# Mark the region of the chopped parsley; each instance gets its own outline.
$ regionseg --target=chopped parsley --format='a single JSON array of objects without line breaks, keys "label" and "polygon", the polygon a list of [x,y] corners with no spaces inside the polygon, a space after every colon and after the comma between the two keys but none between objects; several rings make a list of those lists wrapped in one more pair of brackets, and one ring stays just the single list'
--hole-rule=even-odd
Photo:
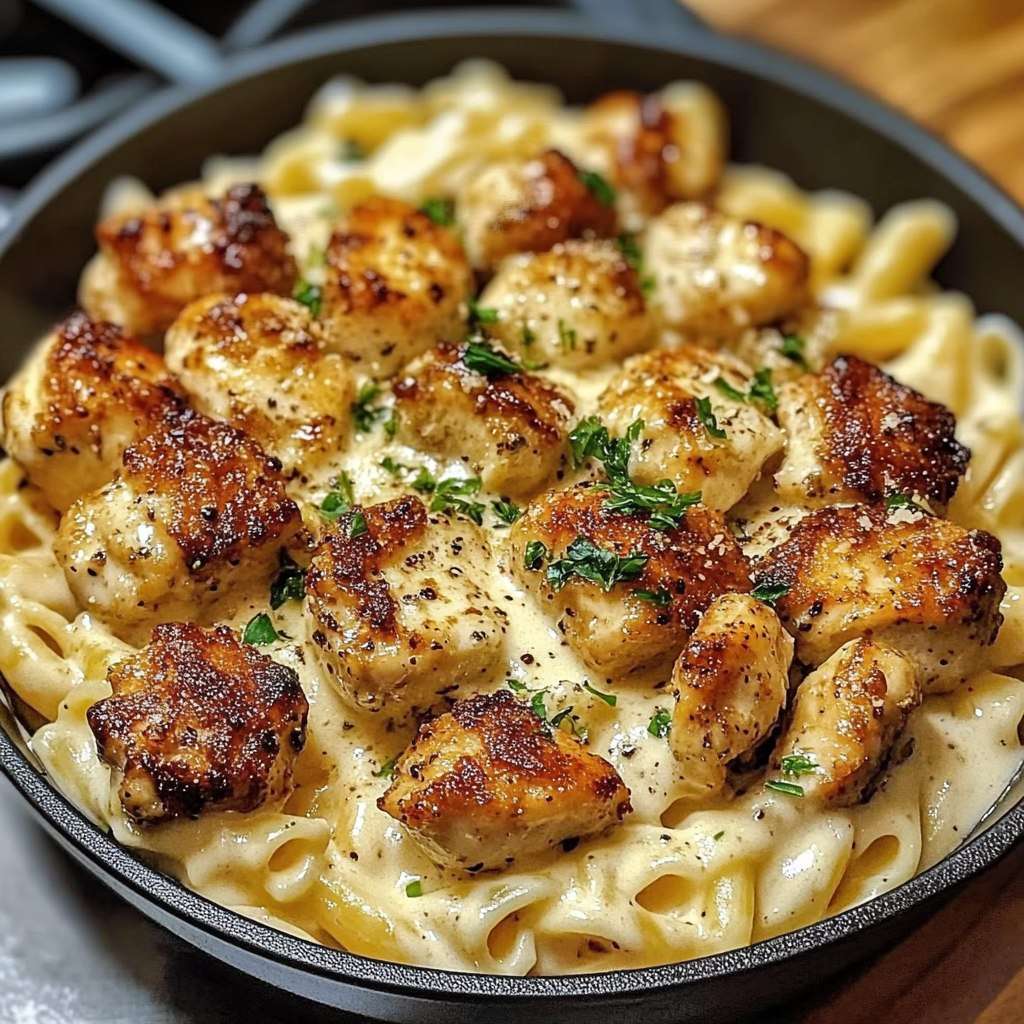
[{"label": "chopped parsley", "polygon": [[582,535],[576,537],[568,547],[564,557],[549,563],[546,576],[547,583],[556,591],[560,590],[575,576],[599,585],[608,593],[618,582],[634,580],[641,576],[648,562],[648,556],[636,551],[624,556],[599,547]]},{"label": "chopped parsley", "polygon": [[781,583],[777,584],[771,583],[759,583],[751,590],[751,596],[769,606],[773,608],[777,601],[788,594],[791,588],[788,584]]},{"label": "chopped parsley", "polygon": [[425,200],[419,210],[438,226],[451,227],[455,221],[455,202],[450,198],[433,197]]},{"label": "chopped parsley", "polygon": [[372,773],[375,778],[386,778],[391,779],[394,775],[397,760],[397,756],[389,759],[382,764],[378,770]]},{"label": "chopped parsley", "polygon": [[249,620],[243,633],[243,642],[256,646],[264,646],[273,643],[279,639],[279,635],[268,613],[259,613]]},{"label": "chopped parsley", "polygon": [[389,417],[384,421],[383,426],[385,434],[389,439],[393,439],[397,432],[399,420],[397,410],[393,409]]},{"label": "chopped parsley", "polygon": [[319,507],[319,511],[322,517],[332,522],[336,521],[342,515],[350,510],[355,503],[352,481],[346,471],[341,471],[333,482],[334,489],[325,496]]},{"label": "chopped parsley", "polygon": [[[454,512],[465,516],[478,525],[482,525],[485,505],[468,499],[479,492],[481,485],[480,477],[461,478],[451,477],[437,482],[432,489],[433,496],[429,507],[432,512]],[[413,486],[417,486],[415,480]]]},{"label": "chopped parsley", "polygon": [[719,841],[725,834],[724,830],[720,830],[719,832],[715,833],[713,837],[712,837],[715,842]]},{"label": "chopped parsley", "polygon": [[407,472],[411,472],[411,467],[398,463],[391,456],[387,456],[380,461],[380,467],[384,469],[393,477],[398,477]]},{"label": "chopped parsley", "polygon": [[500,320],[499,312],[496,308],[479,306],[474,299],[468,300],[469,318],[471,323],[480,324],[495,324]]},{"label": "chopped parsley", "polygon": [[326,252],[323,247],[315,246],[311,246],[307,252],[306,265],[311,268],[320,267],[324,265],[326,261]]},{"label": "chopped parsley", "polygon": [[545,698],[547,691],[546,689],[541,689],[533,693],[529,705],[532,712],[543,721],[547,722],[547,710],[544,697]]},{"label": "chopped parsley", "polygon": [[616,200],[616,191],[606,179],[598,172],[580,169],[577,173],[579,179],[600,204],[607,207],[613,206]]},{"label": "chopped parsley", "polygon": [[582,724],[578,715],[574,713],[574,707],[570,706],[560,710],[550,719],[549,724],[552,728],[560,728],[567,724],[569,729],[575,737],[585,742],[588,736],[588,728]]},{"label": "chopped parsley", "polygon": [[670,592],[664,588],[660,588],[656,590],[637,589],[632,592],[633,596],[640,600],[654,605],[661,608],[668,607],[671,603],[672,598]]},{"label": "chopped parsley", "polygon": [[644,294],[648,296],[655,286],[654,276],[645,272],[642,252],[634,234],[624,233],[618,236],[617,241],[618,246],[626,262],[638,275],[640,287]]},{"label": "chopped parsley", "polygon": [[778,409],[778,399],[772,381],[772,374],[770,368],[762,368],[755,373],[748,392],[744,392],[735,387],[724,378],[720,376],[714,381],[714,386],[722,393],[731,399],[740,402],[761,402],[772,414]]},{"label": "chopped parsley", "polygon": [[522,516],[522,509],[510,501],[504,499],[496,501],[492,501],[491,504],[494,513],[501,522],[499,525],[512,525]]},{"label": "chopped parsley", "polygon": [[797,753],[782,757],[780,761],[780,767],[783,774],[792,777],[799,777],[803,775],[815,774],[819,766],[813,758],[806,755]]},{"label": "chopped parsley", "polygon": [[715,439],[723,439],[727,436],[725,430],[719,426],[715,414],[712,409],[710,399],[706,397],[699,397],[695,399],[698,418],[708,435]]},{"label": "chopped parsley", "polygon": [[357,508],[352,514],[349,520],[347,528],[347,534],[349,541],[364,535],[368,532],[368,528],[364,513]]},{"label": "chopped parsley", "polygon": [[577,333],[575,329],[570,326],[561,318],[559,318],[557,324],[559,344],[563,352],[575,351],[577,345]]},{"label": "chopped parsley", "polygon": [[723,377],[720,376],[714,380],[714,386],[721,392],[728,397],[736,401],[742,402],[746,402],[748,398],[748,394],[735,387]]},{"label": "chopped parsley", "polygon": [[506,685],[514,692],[518,694],[524,693],[528,691],[528,687],[522,682],[511,678],[506,678]]},{"label": "chopped parsley", "polygon": [[536,333],[524,322],[521,327],[521,332],[520,339],[522,347],[528,349],[536,342]]},{"label": "chopped parsley", "polygon": [[365,158],[366,154],[365,150],[359,142],[353,139],[345,139],[340,143],[339,150],[339,155],[340,159],[346,162],[353,162],[361,160]]},{"label": "chopped parsley", "polygon": [[321,287],[301,278],[296,284],[293,293],[294,299],[307,307],[313,317],[319,316],[322,308],[322,292]]},{"label": "chopped parsley", "polygon": [[487,342],[481,339],[476,339],[467,343],[462,356],[462,361],[466,368],[472,371],[483,375],[490,379],[521,372],[522,367],[512,359],[494,348]]},{"label": "chopped parsley", "polygon": [[582,688],[611,707],[615,707],[617,703],[617,696],[613,694],[602,692],[593,687],[587,680],[582,683]]},{"label": "chopped parsley", "polygon": [[807,362],[805,353],[806,345],[806,341],[801,335],[795,334],[785,334],[782,339],[781,350],[782,355],[803,368],[807,369]]},{"label": "chopped parsley", "polygon": [[649,722],[647,730],[650,735],[662,739],[667,737],[671,729],[671,713],[663,708],[657,707]]},{"label": "chopped parsley", "polygon": [[589,416],[578,422],[569,435],[574,468],[580,468],[589,458],[605,451],[609,442],[609,433],[597,416]]},{"label": "chopped parsley", "polygon": [[373,404],[380,394],[381,390],[380,385],[373,381],[366,381],[360,386],[355,399],[349,407],[358,433],[369,433],[375,425],[388,411],[384,408]]},{"label": "chopped parsley", "polygon": [[899,508],[908,508],[923,513],[927,511],[909,495],[900,493],[887,496],[885,500],[885,505],[886,509],[891,510]]},{"label": "chopped parsley", "polygon": [[416,898],[423,895],[422,880],[416,879],[407,884],[405,888],[405,893],[407,897]]},{"label": "chopped parsley", "polygon": [[305,570],[296,564],[286,551],[282,549],[279,556],[279,570],[270,587],[270,607],[274,611],[290,600],[302,600],[305,596]]},{"label": "chopped parsley", "polygon": [[533,540],[527,543],[524,554],[524,567],[528,570],[535,570],[539,569],[545,557],[547,557],[547,549],[544,543],[538,540]]},{"label": "chopped parsley", "polygon": [[804,792],[803,787],[797,784],[773,779],[765,781],[765,787],[772,790],[788,795],[796,797],[804,797]]}]

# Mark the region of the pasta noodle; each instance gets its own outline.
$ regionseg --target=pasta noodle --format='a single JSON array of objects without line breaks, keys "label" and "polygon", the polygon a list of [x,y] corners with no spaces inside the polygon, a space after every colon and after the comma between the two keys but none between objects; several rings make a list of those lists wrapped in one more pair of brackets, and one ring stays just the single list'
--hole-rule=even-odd
[{"label": "pasta noodle", "polygon": [[[649,742],[649,722],[664,693],[622,686],[614,710],[597,700],[588,708],[589,746],[608,755],[631,789],[633,813],[620,827],[554,859],[525,862],[499,875],[456,878],[439,868],[375,802],[386,787],[378,768],[398,743],[376,724],[354,720],[299,641],[274,655],[297,670],[311,707],[307,746],[298,763],[298,787],[285,803],[247,814],[225,811],[145,829],[124,815],[86,719],[86,709],[111,692],[106,671],[134,649],[79,609],[51,552],[58,518],[11,460],[0,465],[0,668],[11,692],[38,717],[31,745],[51,778],[94,821],[199,892],[271,927],[371,956],[461,970],[520,975],[606,970],[708,955],[780,934],[884,893],[935,862],[966,838],[1020,764],[1024,691],[1016,676],[1024,660],[1024,433],[1019,414],[1024,368],[1020,338],[1005,320],[976,317],[967,297],[940,292],[928,278],[956,229],[950,211],[931,200],[902,204],[873,224],[866,203],[838,192],[808,194],[773,169],[729,167],[715,199],[722,209],[785,231],[811,256],[811,286],[821,302],[843,313],[834,349],[880,363],[899,380],[952,409],[973,459],[948,513],[953,522],[993,532],[1002,541],[1008,590],[1002,609],[1005,621],[988,662],[954,694],[929,697],[911,718],[905,740],[914,754],[891,769],[868,803],[832,810],[760,789],[694,809],[666,744]],[[349,80],[332,83],[314,101],[304,124],[271,143],[258,160],[210,160],[204,180],[211,194],[256,175],[301,258],[324,247],[332,216],[379,192],[415,202],[455,192],[485,164],[557,145],[588,166],[603,166],[581,112],[565,108],[553,89],[510,82],[499,69],[477,62],[418,92],[398,85],[367,87]],[[508,609],[509,650],[543,652],[545,692],[552,708],[580,699],[572,681],[587,678],[587,669],[511,579],[481,567],[497,603]],[[701,86],[679,86],[674,99],[707,140],[716,136],[717,104]],[[330,466],[348,470],[359,493],[381,486],[381,447],[370,445]],[[548,375],[571,385],[586,409],[609,378],[601,369]],[[112,189],[107,210],[142,208],[151,198],[137,182]],[[301,609],[284,607],[276,621],[290,637],[303,637]],[[441,474],[445,466],[393,443],[385,451]],[[238,612],[237,628],[264,605],[262,595]],[[358,162],[345,157],[347,142],[369,154]],[[424,894],[408,898],[414,880]]]}]

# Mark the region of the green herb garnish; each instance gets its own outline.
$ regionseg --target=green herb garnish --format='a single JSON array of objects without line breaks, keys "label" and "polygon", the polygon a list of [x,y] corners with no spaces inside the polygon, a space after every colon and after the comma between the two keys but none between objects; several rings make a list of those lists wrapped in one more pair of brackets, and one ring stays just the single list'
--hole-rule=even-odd
[{"label": "green herb garnish", "polygon": [[462,363],[470,370],[481,374],[490,379],[521,372],[522,367],[512,359],[495,349],[488,342],[481,340],[474,340],[467,343],[462,356]]},{"label": "green herb garnish", "polygon": [[726,396],[736,401],[743,402],[747,402],[748,394],[735,387],[724,378],[720,376],[714,380],[714,386]]},{"label": "green herb garnish", "polygon": [[909,495],[900,493],[890,495],[885,498],[885,505],[886,509],[891,510],[899,508],[908,508],[919,512],[926,513],[926,510]]},{"label": "green herb garnish", "polygon": [[350,406],[351,413],[358,433],[369,433],[375,425],[388,411],[384,408],[373,404],[376,398],[380,395],[381,389],[375,381],[366,381],[360,386],[355,399]]},{"label": "green herb garnish", "polygon": [[248,644],[256,646],[264,646],[273,643],[279,639],[279,635],[268,613],[259,613],[249,620],[243,633],[243,641]]},{"label": "green herb garnish", "polygon": [[632,592],[633,596],[640,600],[650,603],[660,608],[664,608],[670,606],[672,599],[671,594],[666,588],[660,588],[656,590],[637,589]]},{"label": "green herb garnish", "polygon": [[806,341],[803,337],[797,334],[785,334],[782,339],[781,351],[783,356],[805,369],[808,365],[805,357]]},{"label": "green herb garnish", "polygon": [[804,797],[804,789],[800,785],[779,780],[771,779],[765,782],[765,787],[772,790],[791,796],[800,797]]},{"label": "green herb garnish", "polygon": [[617,696],[613,694],[602,692],[593,687],[587,680],[582,683],[582,688],[594,696],[598,698],[610,707],[615,707],[617,703]]},{"label": "green herb garnish", "polygon": [[698,418],[708,435],[715,439],[723,439],[727,436],[725,430],[719,427],[716,416],[712,409],[710,399],[706,397],[699,397],[695,399]]},{"label": "green herb garnish", "polygon": [[792,754],[781,757],[780,766],[782,774],[793,777],[798,777],[809,774],[815,774],[819,766],[814,759],[804,754]]},{"label": "green herb garnish", "polygon": [[357,508],[352,514],[349,520],[347,528],[347,535],[349,540],[353,540],[367,533],[368,528],[364,513]]},{"label": "green herb garnish", "polygon": [[486,324],[493,324],[498,322],[500,318],[499,312],[496,308],[479,306],[474,299],[468,299],[469,318],[471,323]]},{"label": "green herb garnish", "polygon": [[560,317],[557,323],[560,349],[564,352],[574,351],[577,346],[577,333],[575,329],[570,326]]},{"label": "green herb garnish", "polygon": [[422,882],[419,878],[408,883],[405,888],[406,897],[415,898],[419,897],[423,895]]},{"label": "green herb garnish", "polygon": [[304,279],[300,279],[296,284],[293,293],[294,299],[307,307],[313,317],[319,317],[322,307],[322,292],[320,287]]},{"label": "green herb garnish", "polygon": [[342,515],[350,510],[355,503],[352,481],[346,471],[341,471],[333,482],[334,489],[325,496],[319,507],[320,515],[329,521],[334,522]]},{"label": "green herb garnish", "polygon": [[393,439],[397,433],[398,425],[398,415],[397,411],[393,409],[389,417],[384,421],[383,425],[384,433],[389,439]]},{"label": "green herb garnish", "polygon": [[595,171],[579,170],[577,174],[579,179],[601,205],[608,207],[613,206],[616,200],[616,191],[602,175]]},{"label": "green herb garnish", "polygon": [[372,775],[377,778],[393,778],[397,760],[397,756],[389,759],[382,764],[378,770],[373,772]]},{"label": "green herb garnish", "polygon": [[725,834],[724,830],[720,830],[719,832],[715,833],[713,837],[712,837],[715,842],[719,841]]},{"label": "green herb garnish", "polygon": [[663,739],[667,737],[671,729],[671,713],[660,707],[656,709],[649,722],[647,731],[652,736]]},{"label": "green herb garnish", "polygon": [[302,600],[305,596],[305,589],[304,585],[305,571],[293,561],[286,551],[282,549],[279,556],[279,570],[270,587],[270,607],[274,611],[290,600]]},{"label": "green herb garnish", "polygon": [[500,519],[502,524],[507,525],[512,525],[522,516],[522,509],[510,501],[503,499],[495,501],[491,501],[491,505],[495,515]]},{"label": "green herb garnish", "polygon": [[790,591],[791,587],[787,584],[759,583],[750,592],[752,597],[773,608],[779,599],[787,595]]},{"label": "green herb garnish", "polygon": [[506,678],[506,684],[515,694],[528,692],[528,687],[523,682],[510,678]]},{"label": "green herb garnish", "polygon": [[618,582],[634,580],[641,576],[648,562],[649,557],[635,550],[625,557],[599,547],[585,537],[579,535],[568,547],[563,558],[548,563],[546,580],[554,590],[561,590],[574,575],[600,586],[608,593]]},{"label": "green herb garnish", "polygon": [[773,414],[778,408],[778,399],[772,381],[771,369],[763,368],[755,372],[748,392],[741,391],[720,376],[714,381],[714,386],[721,392],[735,401],[742,402],[760,402]]},{"label": "green herb garnish", "polygon": [[545,544],[538,540],[532,540],[526,544],[524,555],[524,567],[528,570],[538,570],[547,554],[547,549]]},{"label": "green herb garnish", "polygon": [[420,207],[420,211],[436,224],[440,226],[449,227],[455,223],[455,204],[453,199],[434,197],[426,199]]},{"label": "green herb garnish", "polygon": [[533,693],[529,705],[532,712],[543,721],[547,722],[547,711],[545,701],[546,689],[541,689]]},{"label": "green herb garnish", "polygon": [[420,467],[415,478],[411,484],[412,488],[420,493],[431,493],[437,488],[437,482],[435,477],[424,467]]},{"label": "green herb garnish", "polygon": [[398,477],[407,472],[411,472],[411,467],[398,463],[390,456],[385,456],[380,463],[381,468],[385,469],[392,477]]},{"label": "green herb garnish", "polygon": [[366,154],[365,150],[359,142],[353,139],[345,139],[340,143],[339,150],[340,159],[347,162],[352,162],[361,160],[365,158]]},{"label": "green herb garnish", "polygon": [[467,499],[480,491],[481,481],[479,477],[463,478],[451,477],[437,482],[433,489],[433,496],[429,507],[432,512],[454,512],[464,515],[478,525],[482,525],[484,505]]}]

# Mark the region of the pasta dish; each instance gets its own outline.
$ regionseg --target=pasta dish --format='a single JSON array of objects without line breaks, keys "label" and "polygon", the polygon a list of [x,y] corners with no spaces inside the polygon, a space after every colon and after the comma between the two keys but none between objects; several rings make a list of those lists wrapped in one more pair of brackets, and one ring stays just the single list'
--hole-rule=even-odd
[{"label": "pasta dish", "polygon": [[0,476],[0,667],[7,696],[53,784],[119,842],[206,897],[290,934],[380,959],[474,972],[557,975],[678,962],[776,936],[875,897],[937,862],[969,835],[1020,768],[1024,709],[1024,444],[1021,349],[1014,327],[929,279],[956,230],[949,210],[925,198],[875,215],[843,192],[807,192],[773,169],[727,164],[727,115],[700,83],[672,83],[653,95],[614,91],[579,110],[545,86],[513,82],[496,66],[472,62],[421,89],[333,81],[313,100],[304,123],[253,158],[211,158],[199,179],[155,197],[138,180],[113,181],[96,226],[97,253],[81,274],[78,309],[41,340],[4,392]]}]

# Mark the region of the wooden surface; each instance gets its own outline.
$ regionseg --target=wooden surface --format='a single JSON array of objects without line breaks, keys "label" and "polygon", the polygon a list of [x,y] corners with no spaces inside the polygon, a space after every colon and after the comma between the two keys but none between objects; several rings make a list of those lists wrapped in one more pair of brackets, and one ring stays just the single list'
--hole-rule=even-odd
[{"label": "wooden surface", "polygon": [[688,5],[713,25],[729,32],[758,39],[827,67],[916,117],[970,157],[1024,203],[1024,0],[687,0]]},{"label": "wooden surface", "polygon": [[[690,7],[719,29],[766,42],[824,66],[887,100],[940,133],[1024,203],[1024,0],[687,0]],[[800,1005],[767,1015],[766,1022],[824,1024],[1024,1024],[1024,849],[1019,849],[994,870],[975,882],[913,935],[880,958]]]}]

